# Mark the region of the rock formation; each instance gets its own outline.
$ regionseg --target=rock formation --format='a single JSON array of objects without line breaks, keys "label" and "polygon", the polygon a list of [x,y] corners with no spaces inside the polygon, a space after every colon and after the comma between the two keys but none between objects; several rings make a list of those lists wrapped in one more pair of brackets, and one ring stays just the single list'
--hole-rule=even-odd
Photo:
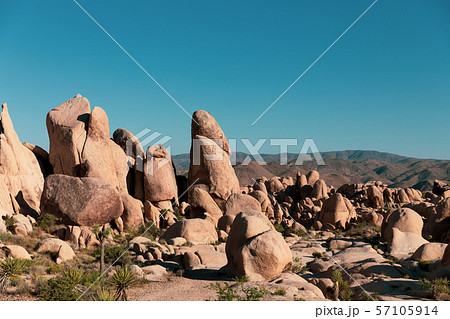
[{"label": "rock formation", "polygon": [[30,214],[37,218],[39,212],[40,200],[44,182],[44,178],[37,159],[33,152],[21,143],[15,131],[5,102],[2,106],[0,117],[0,212],[12,213],[14,212],[19,213]]}]

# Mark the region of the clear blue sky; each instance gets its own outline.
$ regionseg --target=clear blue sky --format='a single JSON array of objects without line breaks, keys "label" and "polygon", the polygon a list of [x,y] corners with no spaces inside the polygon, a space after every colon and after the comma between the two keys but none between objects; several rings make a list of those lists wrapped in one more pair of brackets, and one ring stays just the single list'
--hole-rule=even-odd
[{"label": "clear blue sky", "polygon": [[[380,0],[255,126],[250,125],[372,2],[364,0],[304,1],[230,1],[133,1],[79,0],[80,4],[191,113],[202,108],[213,114],[229,138],[248,138],[255,143],[258,138],[314,138],[319,150],[369,149],[425,158],[450,159],[450,0]],[[102,106],[109,116],[111,133],[118,127],[124,127],[135,133],[147,128],[172,136],[171,147],[174,154],[188,152],[190,143],[190,118],[150,79],[71,0],[40,0],[20,1],[0,0],[0,101],[7,102],[17,132],[22,140],[48,148],[48,139],[45,123],[46,112],[79,93],[88,98],[93,106]],[[273,153],[278,150],[266,144],[262,151]],[[288,148],[291,152],[299,151],[299,146]]]}]

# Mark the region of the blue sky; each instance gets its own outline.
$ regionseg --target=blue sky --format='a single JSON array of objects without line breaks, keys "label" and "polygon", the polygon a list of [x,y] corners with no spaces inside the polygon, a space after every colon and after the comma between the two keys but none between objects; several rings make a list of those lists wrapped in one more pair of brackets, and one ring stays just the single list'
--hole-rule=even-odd
[{"label": "blue sky", "polygon": [[[202,108],[213,114],[229,138],[248,138],[254,143],[260,138],[299,138],[300,146],[288,148],[292,152],[298,151],[305,138],[313,138],[320,151],[355,149],[377,150],[424,158],[450,159],[450,0],[381,0],[264,116],[252,127],[251,123],[373,2],[364,0],[298,1],[121,1],[79,0],[80,4],[153,76],[168,90],[189,113]],[[190,118],[96,26],[72,0],[47,0],[19,1],[0,0],[0,102],[7,102],[17,132],[22,140],[48,148],[48,139],[45,123],[46,112],[79,93],[88,98],[93,106],[102,106],[109,116],[111,133],[119,126],[136,133],[146,128],[174,137],[169,143],[174,154],[188,152],[190,144]],[[278,149],[266,143],[261,151],[275,153]],[[246,151],[239,143],[238,150]]]}]

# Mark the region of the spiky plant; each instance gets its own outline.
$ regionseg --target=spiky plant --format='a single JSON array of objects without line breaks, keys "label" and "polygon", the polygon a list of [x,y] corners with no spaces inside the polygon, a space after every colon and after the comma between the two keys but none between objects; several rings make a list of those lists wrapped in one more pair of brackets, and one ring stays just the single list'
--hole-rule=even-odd
[{"label": "spiky plant", "polygon": [[68,269],[63,272],[63,277],[64,277],[70,280],[74,285],[78,285],[79,284],[83,281],[84,275],[83,271],[76,269]]},{"label": "spiky plant", "polygon": [[27,264],[25,260],[18,259],[9,257],[5,260],[0,262],[0,292],[3,292],[6,288],[10,280],[11,279],[19,277],[21,275]]},{"label": "spiky plant", "polygon": [[114,291],[110,289],[102,287],[102,288],[97,291],[95,295],[92,296],[93,301],[116,301],[116,295]]},{"label": "spiky plant", "polygon": [[110,280],[110,284],[115,288],[115,294],[116,300],[127,301],[127,290],[137,285],[139,280],[131,270],[128,266],[123,266],[125,267],[118,266]]}]

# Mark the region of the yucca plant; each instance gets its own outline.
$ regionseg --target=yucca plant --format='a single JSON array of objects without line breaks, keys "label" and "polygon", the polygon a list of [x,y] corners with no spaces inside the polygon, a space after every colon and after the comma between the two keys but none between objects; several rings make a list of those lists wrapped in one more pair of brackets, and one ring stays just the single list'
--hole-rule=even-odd
[{"label": "yucca plant", "polygon": [[9,257],[5,260],[0,262],[0,292],[3,292],[9,283],[11,279],[19,277],[22,273],[27,264],[25,260],[18,259]]},{"label": "yucca plant", "polygon": [[92,296],[93,301],[116,301],[116,295],[114,291],[110,289],[102,287],[102,288],[97,291],[95,295]]},{"label": "yucca plant", "polygon": [[84,277],[84,273],[80,270],[76,269],[68,269],[63,272],[63,277],[64,277],[70,280],[74,285],[78,285],[79,284],[83,281]]},{"label": "yucca plant", "polygon": [[115,288],[115,294],[116,300],[127,301],[127,290],[132,287],[136,286],[138,284],[139,280],[131,270],[128,266],[123,266],[125,267],[118,266],[110,280],[110,284]]}]

